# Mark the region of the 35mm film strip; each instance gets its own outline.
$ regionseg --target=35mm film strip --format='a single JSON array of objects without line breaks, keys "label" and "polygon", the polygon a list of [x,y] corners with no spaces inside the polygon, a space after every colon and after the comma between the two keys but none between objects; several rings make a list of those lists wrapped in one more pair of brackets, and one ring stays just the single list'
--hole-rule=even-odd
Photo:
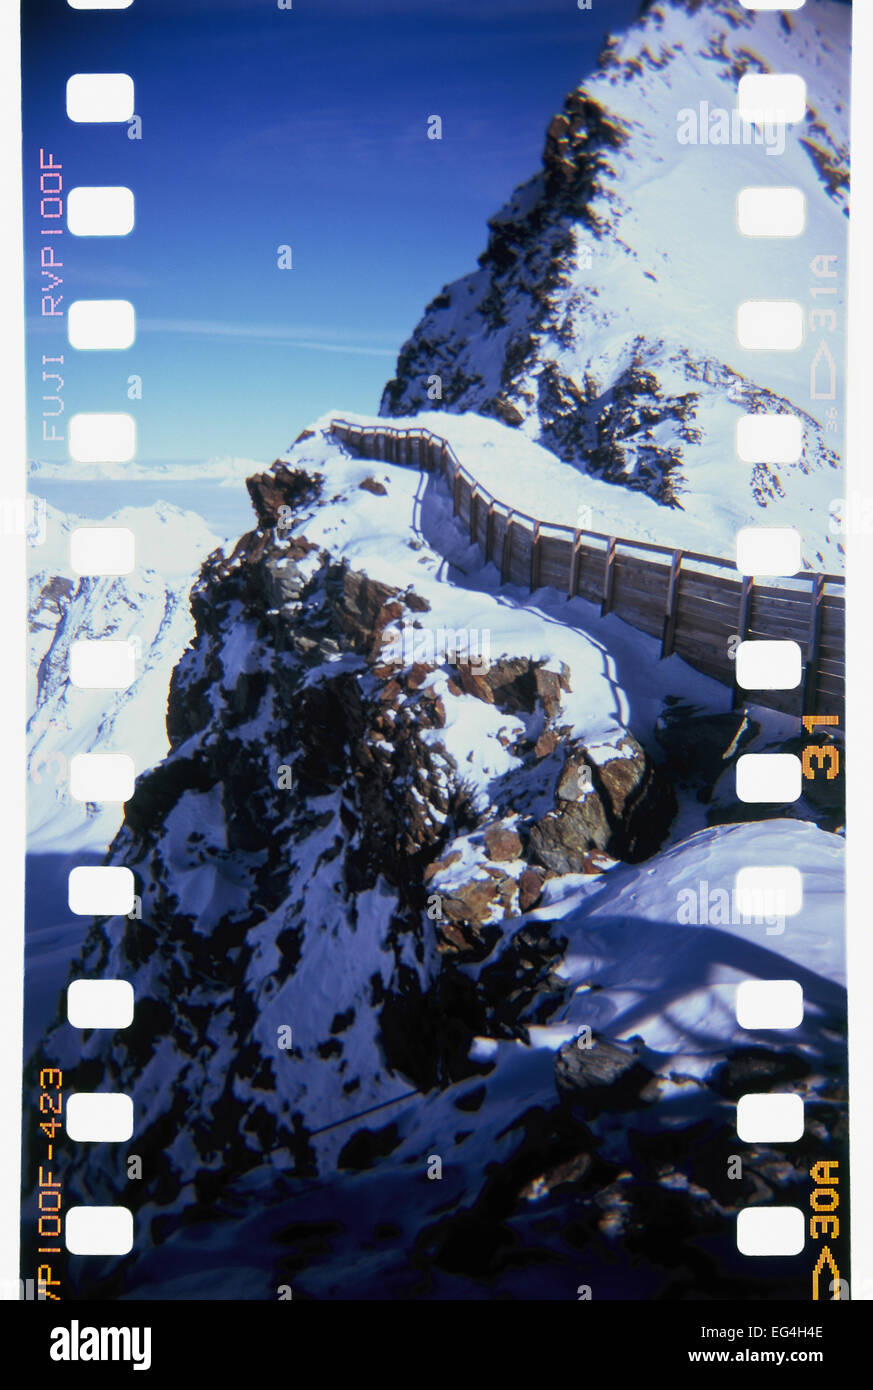
[{"label": "35mm film strip", "polygon": [[[846,914],[846,555],[865,506],[845,483],[852,6],[842,0],[618,0],[404,4],[23,0],[22,87],[28,492],[7,514],[28,542],[29,657],[21,1257],[17,1296],[51,1323],[50,1362],[152,1361],[145,1330],[109,1303],[554,1300],[718,1305],[678,1347],[693,1360],[824,1364],[822,1304],[851,1300]],[[761,1305],[797,1304],[778,1326]]]}]

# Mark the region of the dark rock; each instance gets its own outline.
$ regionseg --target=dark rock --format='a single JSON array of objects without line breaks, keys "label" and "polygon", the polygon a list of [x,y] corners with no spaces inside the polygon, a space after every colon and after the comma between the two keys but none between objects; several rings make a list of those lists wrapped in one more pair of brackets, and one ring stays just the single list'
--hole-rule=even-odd
[{"label": "dark rock", "polygon": [[569,745],[555,793],[556,807],[532,827],[528,851],[534,860],[558,873],[591,871],[589,855],[595,849],[634,863],[652,855],[665,836],[676,809],[675,792],[633,737],[625,731],[618,740],[615,757],[606,762],[596,762],[588,756],[584,743],[578,741]]},{"label": "dark rock", "polygon": [[361,1170],[373,1167],[376,1160],[389,1154],[398,1146],[401,1137],[396,1124],[392,1123],[380,1130],[362,1128],[353,1135],[343,1148],[337,1158],[337,1169],[348,1169]]},{"label": "dark rock", "polygon": [[454,1101],[455,1107],[464,1112],[474,1112],[480,1109],[486,1097],[486,1088],[483,1084],[456,1097]]},{"label": "dark rock", "polygon": [[581,1106],[582,1112],[588,1115],[605,1108],[616,1110],[628,1108],[638,1103],[641,1090],[652,1081],[653,1073],[639,1061],[643,1050],[642,1041],[614,1042],[594,1033],[588,1045],[581,1045],[582,1038],[571,1039],[557,1050],[555,1065],[555,1078],[559,1096],[572,1107]]},{"label": "dark rock", "polygon": [[408,590],[403,596],[403,601],[407,608],[416,612],[427,612],[431,611],[431,605],[425,598],[418,594],[413,590]]},{"label": "dark rock", "polygon": [[398,598],[398,590],[381,582],[373,580],[364,573],[351,571],[345,565],[334,567],[330,572],[328,585],[333,615],[338,626],[351,639],[356,651],[377,656],[380,649],[382,633],[385,627],[401,615],[402,605]]},{"label": "dark rock", "polygon": [[535,861],[559,874],[592,872],[591,850],[605,849],[610,840],[610,828],[599,798],[592,793],[583,803],[570,805],[566,811],[550,812],[533,826],[529,839],[529,854]]},{"label": "dark rock", "polygon": [[322,487],[322,479],[276,460],[271,472],[255,475],[245,481],[260,527],[275,527],[282,519],[281,506],[290,507],[292,512],[320,495]]},{"label": "dark rock", "polygon": [[375,495],[387,496],[388,491],[384,484],[369,476],[358,484],[359,489],[366,490]]},{"label": "dark rock", "polygon": [[655,736],[668,755],[668,767],[675,777],[700,782],[703,794],[710,793],[720,775],[736,761],[747,744],[760,733],[760,726],[743,711],[701,714],[693,707],[680,706],[666,711],[656,725]]},{"label": "dark rock", "polygon": [[534,661],[527,657],[513,657],[501,656],[484,671],[465,665],[456,667],[458,684],[464,693],[470,694],[509,713],[532,713],[540,703],[550,719],[560,709],[560,690],[569,690],[567,670],[563,666],[560,672],[549,671],[542,662]]},{"label": "dark rock", "polygon": [[504,423],[511,426],[517,426],[523,423],[525,417],[521,411],[503,396],[499,394],[493,402],[493,414]]}]

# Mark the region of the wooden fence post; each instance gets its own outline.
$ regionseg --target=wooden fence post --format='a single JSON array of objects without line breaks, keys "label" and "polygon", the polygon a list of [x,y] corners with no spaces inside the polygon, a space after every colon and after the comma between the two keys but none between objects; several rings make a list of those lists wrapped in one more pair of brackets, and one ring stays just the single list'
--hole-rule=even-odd
[{"label": "wooden fence post", "polygon": [[534,527],[532,541],[530,569],[530,578],[529,582],[531,592],[534,592],[539,586],[540,560],[540,533],[541,523],[536,521]]},{"label": "wooden fence post", "polygon": [[457,469],[454,476],[453,485],[453,515],[457,517],[460,513],[460,495],[462,479],[460,469]]},{"label": "wooden fence post", "polygon": [[471,492],[470,501],[470,507],[469,530],[471,543],[475,543],[477,539],[478,499],[478,484],[474,484]]},{"label": "wooden fence post", "polygon": [[493,551],[494,533],[494,501],[493,498],[489,500],[486,519],[485,554],[486,563],[491,561]]},{"label": "wooden fence post", "polygon": [[581,545],[581,530],[575,530],[570,560],[567,597],[570,599],[576,596]]},{"label": "wooden fence post", "polygon": [[678,549],[673,552],[667,593],[666,597],[660,657],[663,659],[671,655],[674,649],[676,622],[676,611],[678,600],[680,573],[683,551]]},{"label": "wooden fence post", "polygon": [[511,568],[511,555],[512,537],[513,513],[511,510],[507,517],[506,526],[504,536],[501,563],[501,583],[504,584],[508,582]]},{"label": "wooden fence post", "polygon": [[806,660],[802,685],[802,714],[812,714],[820,712],[816,709],[822,606],[824,590],[824,577],[817,573],[813,578],[810,599],[810,618]]},{"label": "wooden fence post", "polygon": [[[754,581],[752,576],[747,575],[743,577],[740,600],[737,628],[737,632],[740,642],[745,641],[748,631],[751,608],[751,600]],[[732,708],[736,708],[745,699],[745,693],[739,686],[736,680],[736,665],[732,699]]]},{"label": "wooden fence post", "polygon": [[612,605],[615,574],[616,537],[609,537],[605,558],[601,608],[601,616],[604,616],[610,612]]}]

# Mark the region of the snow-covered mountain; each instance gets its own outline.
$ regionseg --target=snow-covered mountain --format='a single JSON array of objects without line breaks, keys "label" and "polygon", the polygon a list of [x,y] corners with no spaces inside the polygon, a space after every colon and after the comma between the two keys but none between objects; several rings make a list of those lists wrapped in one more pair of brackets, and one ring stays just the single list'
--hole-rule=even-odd
[{"label": "snow-covered mountain", "polygon": [[[841,433],[825,401],[810,401],[811,342],[793,354],[740,349],[735,328],[738,303],[745,299],[794,299],[818,283],[809,268],[812,257],[844,250],[848,170],[848,7],[825,0],[808,0],[801,19],[788,13],[747,11],[732,0],[663,0],[645,5],[639,23],[608,44],[597,72],[571,93],[547,130],[542,170],[520,187],[495,217],[477,270],[440,290],[403,348],[382,399],[382,414],[404,416],[423,410],[477,412],[509,423],[590,478],[620,485],[612,510],[628,489],[641,490],[661,505],[662,543],[673,539],[670,509],[681,507],[701,529],[714,520],[720,536],[778,510],[778,524],[797,524],[811,568],[842,570],[840,536],[828,534],[828,509],[841,487],[838,468]],[[777,131],[759,127],[761,143],[720,143],[719,120],[735,109],[738,79],[749,72],[799,73],[807,82],[808,114],[804,123]],[[796,240],[747,238],[737,232],[736,198],[741,189],[775,184],[801,189],[806,198],[806,234]],[[735,453],[735,428],[740,415],[761,412],[801,414],[805,451],[797,464],[741,464]],[[843,362],[845,264],[840,263],[827,305],[836,308],[838,329],[827,340],[839,369]],[[597,511],[605,489],[594,495],[591,529],[610,530]]]},{"label": "snow-covered mountain", "polygon": [[[105,850],[121,822],[121,805],[90,805],[73,800],[69,792],[70,761],[77,753],[123,752],[133,756],[138,776],[159,761],[168,749],[165,722],[170,674],[194,633],[187,594],[204,558],[221,543],[198,515],[161,501],[153,507],[125,507],[100,524],[131,528],[136,537],[138,562],[132,574],[118,577],[79,578],[69,566],[70,532],[88,522],[45,505],[45,542],[31,552],[36,566],[29,575],[30,632],[28,758],[30,789],[28,800],[28,845],[30,853],[51,850]],[[68,677],[70,643],[103,637],[135,643],[137,678],[126,691],[89,691],[72,687]]]},{"label": "snow-covered mountain", "polygon": [[[80,1276],[140,1297],[172,1287],[179,1296],[263,1298],[285,1281],[305,1296],[421,1296],[420,1279],[439,1298],[475,1289],[484,1275],[515,1297],[530,1277],[511,1250],[530,1245],[543,1289],[555,1293],[582,1219],[590,1269],[603,1279],[654,1197],[668,1204],[682,1241],[707,1234],[729,1271],[737,1260],[731,1224],[738,1205],[773,1184],[789,1195],[804,1173],[778,1152],[754,1145],[744,1183],[728,1184],[706,1168],[711,1148],[733,1143],[728,1100],[745,1077],[784,1074],[785,1045],[739,1029],[731,1002],[737,981],[801,969],[810,1007],[790,1065],[821,1119],[821,1152],[827,1152],[843,995],[841,940],[824,925],[840,875],[840,837],[796,817],[742,826],[731,777],[740,750],[783,747],[791,723],[763,710],[730,712],[728,691],[672,658],[657,662],[657,644],[582,600],[503,587],[455,521],[446,484],[406,467],[351,458],[320,420],[272,471],[249,481],[257,524],[228,555],[211,556],[190,596],[197,632],[171,678],[168,757],[139,781],[110,857],[135,871],[143,918],[96,921],[72,975],[129,979],[137,996],[135,1024],[119,1033],[77,1035],[60,1019],[38,1053],[75,1073],[77,1086],[132,1094],[145,1180],[121,1185],[112,1145],[60,1156],[68,1199],[124,1200],[136,1209],[141,1255],[126,1268],[94,1260]],[[681,913],[680,888],[730,897],[736,871],[752,853],[757,863],[803,862],[809,873],[808,914],[787,934],[776,920],[745,921],[733,911]],[[440,633],[488,633],[487,663],[440,651]],[[621,1297],[676,1281],[650,1249]],[[542,1256],[539,1216],[559,1223]],[[336,1234],[312,1248],[309,1223]]]},{"label": "snow-covered mountain", "polygon": [[[77,1088],[131,1095],[142,1176],[128,1181],[118,1145],[60,1146],[53,1160],[68,1202],[123,1202],[135,1211],[136,1249],[129,1258],[70,1262],[72,1297],[301,1298],[574,1298],[583,1283],[599,1298],[808,1298],[807,1269],[758,1273],[736,1250],[736,1212],[752,1202],[808,1203],[808,1161],[799,1147],[744,1142],[742,1173],[730,1176],[739,1095],[789,1087],[803,1095],[817,1159],[842,1156],[845,1124],[843,941],[833,919],[843,881],[838,786],[781,807],[737,802],[734,767],[744,751],[797,751],[797,721],[754,706],[732,709],[732,693],[587,600],[510,586],[470,542],[439,474],[349,455],[322,416],[278,462],[249,480],[253,529],[206,560],[189,596],[195,631],[169,678],[166,757],[140,777],[108,859],[134,870],[143,915],[93,922],[71,976],[130,980],[136,996],[135,1022],[123,1031],[76,1033],[61,1008],[32,1065],[62,1067]],[[836,570],[840,556],[824,535],[828,503],[841,484],[823,418],[808,415],[802,465],[743,471],[733,456],[733,424],[748,409],[796,407],[797,369],[745,361],[732,342],[738,270],[751,254],[733,235],[735,191],[778,163],[761,146],[702,151],[674,139],[678,110],[703,100],[731,108],[739,70],[783,66],[794,19],[694,1],[663,0],[607,51],[601,71],[571,95],[549,130],[544,168],[495,219],[480,271],[439,296],[404,351],[383,411],[446,435],[474,476],[512,506],[583,527],[730,554],[734,528],[780,495],[779,517],[806,530],[806,562]],[[814,115],[778,158],[781,177],[804,188],[816,244],[842,222],[842,109],[833,48],[845,8],[815,0],[816,35],[790,57],[808,78]],[[804,866],[804,911],[787,925],[779,910],[743,916],[733,896],[737,871],[748,864]],[[792,1033],[741,1028],[734,1003],[740,982],[791,978],[802,984],[805,1014]],[[779,294],[788,252],[761,246],[759,288]],[[140,600],[159,634],[158,580]],[[121,589],[106,620],[128,634]],[[66,718],[61,690],[44,718]],[[442,377],[442,403],[427,396],[431,376]],[[62,601],[47,581],[45,606]]]}]

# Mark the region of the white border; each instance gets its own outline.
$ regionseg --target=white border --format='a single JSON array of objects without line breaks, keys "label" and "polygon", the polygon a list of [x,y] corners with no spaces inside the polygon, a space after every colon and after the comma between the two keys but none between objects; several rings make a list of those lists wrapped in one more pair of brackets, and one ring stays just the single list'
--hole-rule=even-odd
[{"label": "white border", "polygon": [[[19,1258],[20,1129],[21,1110],[25,780],[26,581],[24,536],[0,536],[0,652],[3,656],[0,683],[0,1118],[0,1299],[18,1298]],[[20,49],[19,6],[16,0],[0,2],[0,284],[0,497],[24,497],[26,448],[24,401],[24,335],[22,251]]]},{"label": "white border", "polygon": [[[873,1153],[873,1088],[870,1083],[870,1068],[873,1063],[873,1010],[869,993],[873,976],[873,928],[870,909],[871,846],[868,841],[873,818],[873,740],[870,711],[873,671],[870,600],[873,595],[873,536],[850,534],[847,594],[847,769],[849,1026],[852,1264],[850,1298],[873,1301],[873,1192],[869,1177]],[[873,268],[869,265],[873,240],[873,88],[868,75],[873,46],[873,6],[869,0],[855,0],[852,78],[852,215],[850,225],[847,495],[873,496],[873,471],[870,454],[870,381],[873,370]]]},{"label": "white border", "polygon": [[[873,539],[856,535],[851,541],[847,619],[849,767],[848,785],[851,1132],[852,1152],[852,1298],[873,1300],[873,1189],[867,1177],[873,1158],[873,1102],[869,1071],[873,1062],[873,1010],[869,996],[873,975],[873,939],[869,879],[873,746],[870,711],[873,676],[869,595],[873,595]],[[0,641],[4,677],[0,684],[0,892],[0,1111],[3,1137],[0,1146],[0,1297],[17,1297],[18,1266],[21,1079],[24,816],[24,751],[25,591],[23,538],[6,536],[0,544]],[[21,240],[19,18],[15,0],[0,3],[0,281],[0,323],[4,326],[0,352],[0,496],[23,496],[26,449],[23,398],[23,288]],[[867,75],[873,51],[873,3],[855,0],[853,83],[853,206],[850,261],[850,340],[848,495],[873,496],[873,467],[867,414],[873,363],[873,266],[873,87]]]}]

